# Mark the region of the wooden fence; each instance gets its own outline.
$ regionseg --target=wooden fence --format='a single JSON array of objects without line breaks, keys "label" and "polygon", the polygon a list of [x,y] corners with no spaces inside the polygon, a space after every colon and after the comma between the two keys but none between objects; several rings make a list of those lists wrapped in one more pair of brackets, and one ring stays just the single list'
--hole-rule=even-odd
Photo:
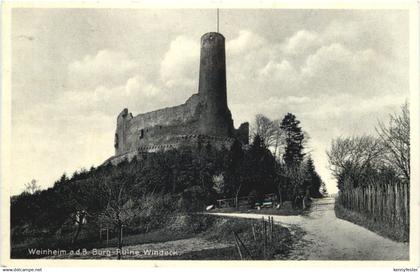
[{"label": "wooden fence", "polygon": [[[252,230],[254,245],[254,250],[250,250],[249,246],[246,246],[237,233],[234,230],[233,232],[235,243],[239,256],[241,260],[248,259],[254,260],[255,259],[269,259],[273,258],[275,251],[275,245],[278,245],[281,238],[281,236],[277,229],[275,231],[274,223],[274,219],[272,216],[268,216],[268,220],[266,220],[263,215],[261,222],[261,224],[257,221],[252,222]],[[256,256],[252,253],[257,254]]]},{"label": "wooden fence", "polygon": [[351,190],[347,190],[339,193],[338,200],[339,204],[345,208],[363,214],[376,221],[384,222],[394,227],[404,227],[408,232],[409,226],[409,183],[397,183],[395,184],[378,184],[355,188]]}]

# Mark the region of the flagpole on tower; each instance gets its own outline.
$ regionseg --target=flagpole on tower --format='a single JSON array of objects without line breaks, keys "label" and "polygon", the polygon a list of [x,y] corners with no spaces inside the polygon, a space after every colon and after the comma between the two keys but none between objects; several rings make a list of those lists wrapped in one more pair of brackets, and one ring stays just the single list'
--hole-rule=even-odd
[{"label": "flagpole on tower", "polygon": [[217,8],[217,31],[219,34],[219,8]]}]

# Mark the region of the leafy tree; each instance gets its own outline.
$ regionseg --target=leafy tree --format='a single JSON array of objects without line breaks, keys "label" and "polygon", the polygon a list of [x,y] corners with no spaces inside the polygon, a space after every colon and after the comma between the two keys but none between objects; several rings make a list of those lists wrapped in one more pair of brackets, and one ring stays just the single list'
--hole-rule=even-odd
[{"label": "leafy tree", "polygon": [[235,141],[232,146],[230,151],[227,156],[226,161],[226,165],[225,172],[228,182],[225,186],[227,193],[235,197],[235,203],[238,207],[238,201],[239,195],[244,186],[244,184],[247,180],[243,172],[244,171],[243,166],[245,158],[245,154],[239,142]]},{"label": "leafy tree", "polygon": [[308,190],[308,186],[309,182],[307,173],[304,165],[298,164],[293,166],[287,166],[283,167],[283,174],[286,178],[287,182],[287,198],[293,202],[295,206],[298,206],[300,202],[305,196]]},{"label": "leafy tree", "polygon": [[54,187],[57,185],[67,182],[70,180],[67,176],[66,173],[62,173],[64,174],[59,178],[61,179],[59,179],[55,182]]},{"label": "leafy tree", "polygon": [[247,190],[248,192],[254,188],[259,194],[263,194],[269,192],[274,192],[275,190],[274,177],[275,179],[275,166],[276,162],[270,150],[266,146],[262,138],[256,135],[249,149],[245,154],[245,158],[244,162],[242,166],[242,174],[249,184]]},{"label": "leafy tree", "polygon": [[314,163],[311,157],[309,157],[306,161],[306,172],[308,177],[308,181],[305,185],[309,188],[310,196],[313,197],[317,198],[322,196],[320,192],[320,188],[322,183],[322,181],[319,175],[316,171],[315,168]]},{"label": "leafy tree", "polygon": [[304,135],[300,126],[299,127],[300,122],[296,118],[294,114],[288,113],[283,119],[281,123],[280,127],[283,131],[285,139],[285,150],[283,156],[284,161],[288,167],[295,167],[301,163],[303,159],[305,154],[303,153],[304,145],[303,147],[304,139]]},{"label": "leafy tree", "polygon": [[[31,195],[27,193],[11,198],[12,241],[16,241],[17,237],[29,237],[25,230],[31,228],[33,238],[40,235],[51,236],[62,231],[64,239],[73,230],[71,238],[75,241],[80,238],[96,234],[98,224],[106,222],[113,224],[119,233],[124,224],[126,229],[140,229],[144,231],[161,226],[172,212],[194,212],[202,209],[204,204],[212,203],[217,195],[238,198],[251,192],[258,196],[267,193],[275,192],[277,187],[281,188],[280,195],[285,199],[293,199],[301,194],[304,177],[301,166],[295,175],[286,165],[276,161],[265,141],[257,134],[250,145],[245,147],[235,141],[230,149],[222,148],[217,149],[207,142],[202,142],[200,148],[183,147],[163,152],[148,153],[130,161],[124,161],[115,166],[110,164],[87,170],[83,169],[73,174],[71,178],[64,174],[50,189],[38,191]],[[78,224],[88,217],[88,224]],[[87,215],[80,216],[83,210]],[[79,212],[79,218],[74,216]],[[135,226],[130,222],[136,222]]]}]

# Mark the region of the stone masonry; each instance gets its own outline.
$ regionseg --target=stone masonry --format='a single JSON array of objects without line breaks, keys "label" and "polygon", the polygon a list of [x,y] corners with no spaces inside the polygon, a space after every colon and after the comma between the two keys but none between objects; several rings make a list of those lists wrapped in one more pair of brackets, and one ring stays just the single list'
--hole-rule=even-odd
[{"label": "stone masonry", "polygon": [[173,148],[177,148],[183,145],[196,145],[209,143],[217,148],[225,147],[229,148],[235,139],[244,144],[248,144],[249,124],[244,122],[238,129],[234,128],[230,110],[227,105],[226,82],[225,37],[219,33],[212,32],[204,34],[201,38],[201,49],[198,93],[193,95],[183,104],[133,116],[126,108],[118,116],[115,137],[115,155],[108,160],[114,163],[126,158],[130,159],[140,152],[153,152]]}]

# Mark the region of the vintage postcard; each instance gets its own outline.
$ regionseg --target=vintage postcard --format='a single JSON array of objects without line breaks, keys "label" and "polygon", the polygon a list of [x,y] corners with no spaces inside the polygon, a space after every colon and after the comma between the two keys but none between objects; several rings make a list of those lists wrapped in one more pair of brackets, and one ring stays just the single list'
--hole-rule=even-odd
[{"label": "vintage postcard", "polygon": [[384,267],[398,271],[417,271],[419,256],[419,136],[418,3],[414,1],[340,5],[336,2],[290,3],[277,1],[247,2],[241,6],[228,1],[195,3],[144,3],[6,2],[2,6],[1,177],[1,264],[6,268],[65,266],[235,266],[302,267],[343,266]]}]

